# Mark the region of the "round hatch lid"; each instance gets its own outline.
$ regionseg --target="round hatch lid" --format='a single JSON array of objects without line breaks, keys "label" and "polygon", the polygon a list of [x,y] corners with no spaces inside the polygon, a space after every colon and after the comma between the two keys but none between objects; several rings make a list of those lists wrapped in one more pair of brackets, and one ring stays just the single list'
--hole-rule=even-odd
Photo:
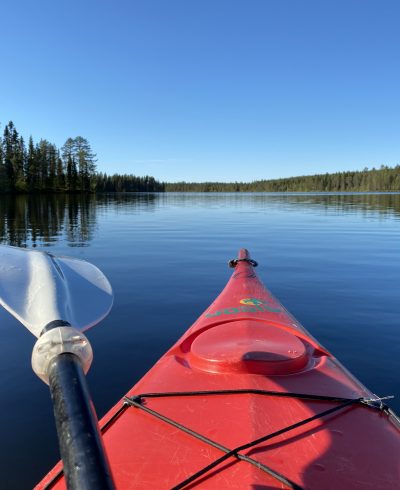
[{"label": "round hatch lid", "polygon": [[308,357],[305,345],[300,339],[291,333],[279,327],[249,320],[225,323],[207,330],[196,337],[191,346],[191,364],[205,371],[226,373],[231,372],[244,372],[269,375],[282,375],[294,373],[303,369],[308,364]]}]

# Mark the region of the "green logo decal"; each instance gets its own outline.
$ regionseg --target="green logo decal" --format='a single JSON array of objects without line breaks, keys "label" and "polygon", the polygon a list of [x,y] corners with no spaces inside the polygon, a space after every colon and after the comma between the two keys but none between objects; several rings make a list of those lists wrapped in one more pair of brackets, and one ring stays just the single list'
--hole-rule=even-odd
[{"label": "green logo decal", "polygon": [[259,305],[267,303],[267,302],[257,298],[247,298],[245,299],[241,299],[240,302],[241,304],[250,305]]},{"label": "green logo decal", "polygon": [[267,312],[279,312],[283,311],[279,308],[274,308],[270,306],[267,301],[261,299],[255,298],[246,298],[240,300],[240,305],[236,307],[230,307],[210,313],[206,314],[206,318],[210,318],[217,317],[221,315],[227,315],[238,314],[244,312],[248,313]]}]

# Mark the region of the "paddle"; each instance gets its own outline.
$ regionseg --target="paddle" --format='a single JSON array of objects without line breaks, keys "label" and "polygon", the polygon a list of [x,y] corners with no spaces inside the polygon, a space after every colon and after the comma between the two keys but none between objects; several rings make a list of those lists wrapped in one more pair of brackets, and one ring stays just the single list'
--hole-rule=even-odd
[{"label": "paddle", "polygon": [[96,416],[91,401],[84,374],[88,371],[93,357],[89,341],[82,332],[102,320],[110,311],[113,300],[112,289],[107,279],[99,269],[90,263],[72,258],[58,257],[46,252],[6,246],[0,246],[0,303],[34,335],[38,338],[32,353],[32,367],[36,374],[49,385],[52,398],[59,442],[67,487],[71,489],[113,489],[114,485],[102,443]]}]

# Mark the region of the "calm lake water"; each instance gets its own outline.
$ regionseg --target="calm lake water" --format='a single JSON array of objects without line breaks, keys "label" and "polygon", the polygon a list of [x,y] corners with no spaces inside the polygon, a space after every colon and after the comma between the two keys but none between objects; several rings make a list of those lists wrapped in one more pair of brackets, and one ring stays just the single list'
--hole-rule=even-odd
[{"label": "calm lake water", "polygon": [[[88,378],[98,415],[102,416],[194,321],[223,288],[231,272],[227,266],[228,260],[235,257],[239,248],[246,247],[259,263],[258,274],[267,286],[316,338],[340,359],[362,382],[379,395],[397,395],[391,404],[400,413],[400,303],[399,299],[400,255],[400,194],[125,194],[114,196],[87,196],[4,197],[0,199],[0,242],[5,244],[49,249],[52,253],[74,256],[92,262],[102,269],[112,284],[115,295],[114,307],[108,318],[88,332],[95,356]],[[0,308],[0,326],[3,338],[0,365],[1,440],[0,445],[0,489],[30,489],[58,459],[57,444],[48,388],[31,372],[30,361],[34,338],[5,311]]]}]

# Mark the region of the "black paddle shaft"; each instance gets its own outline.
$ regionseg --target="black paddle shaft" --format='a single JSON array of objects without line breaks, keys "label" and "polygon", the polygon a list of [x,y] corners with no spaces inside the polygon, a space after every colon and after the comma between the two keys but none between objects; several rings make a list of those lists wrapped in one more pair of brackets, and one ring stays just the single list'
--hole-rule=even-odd
[{"label": "black paddle shaft", "polygon": [[115,488],[98,427],[97,418],[90,397],[85,376],[82,369],[80,360],[76,355],[69,353],[64,353],[57,356],[50,362],[48,371],[49,377],[49,383],[53,404],[61,456],[63,462],[64,472],[67,488],[73,490],[111,490]]}]

